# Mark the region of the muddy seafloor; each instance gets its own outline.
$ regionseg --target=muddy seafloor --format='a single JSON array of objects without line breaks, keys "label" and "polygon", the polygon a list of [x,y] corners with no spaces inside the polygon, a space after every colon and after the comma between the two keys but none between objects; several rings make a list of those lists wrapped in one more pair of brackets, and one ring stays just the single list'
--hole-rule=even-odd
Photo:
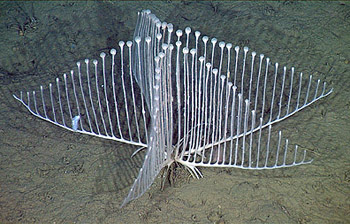
[{"label": "muddy seafloor", "polygon": [[[194,3],[176,2],[64,2],[0,2],[0,29],[0,223],[350,223],[350,9],[350,2],[300,2],[296,1],[274,2],[198,2]],[[69,132],[33,117],[11,95],[23,89],[32,89],[52,81],[75,66],[75,62],[87,58],[97,58],[100,52],[116,47],[119,40],[131,40],[138,10],[149,8],[162,20],[173,23],[178,28],[189,26],[203,34],[255,50],[258,54],[263,53],[282,65],[295,66],[297,70],[326,81],[334,88],[334,92],[329,96],[277,125],[292,142],[313,152],[314,162],[310,165],[276,170],[254,171],[235,169],[217,169],[201,168],[204,178],[197,180],[188,177],[188,173],[179,170],[175,185],[160,191],[160,177],[154,183],[149,191],[123,208],[119,208],[143,161],[143,153],[139,154],[133,159],[129,158],[135,148],[124,144]]]}]

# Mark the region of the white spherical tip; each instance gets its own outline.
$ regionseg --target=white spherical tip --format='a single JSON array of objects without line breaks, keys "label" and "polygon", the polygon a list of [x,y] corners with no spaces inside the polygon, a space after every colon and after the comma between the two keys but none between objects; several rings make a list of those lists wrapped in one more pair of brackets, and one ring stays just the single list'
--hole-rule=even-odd
[{"label": "white spherical tip", "polygon": [[151,14],[151,10],[150,13],[148,15],[149,18],[152,19],[153,19],[154,14]]},{"label": "white spherical tip", "polygon": [[196,49],[191,49],[190,52],[192,55],[196,54]]},{"label": "white spherical tip", "polygon": [[139,36],[135,37],[135,41],[136,43],[140,43],[141,42],[141,38],[142,37]]},{"label": "white spherical tip", "polygon": [[254,50],[252,53],[252,57],[255,57],[256,56],[256,52]]},{"label": "white spherical tip", "polygon": [[151,41],[151,37],[149,36],[148,35],[145,39],[146,43],[150,43]]},{"label": "white spherical tip", "polygon": [[211,42],[214,46],[217,42],[217,39],[216,38],[212,38],[211,41]]},{"label": "white spherical tip", "polygon": [[184,49],[183,47],[183,52],[184,54],[188,54],[189,52],[189,50],[186,46]]},{"label": "white spherical tip", "polygon": [[76,63],[79,68],[81,64],[82,63],[78,62]]},{"label": "white spherical tip", "polygon": [[214,74],[215,75],[219,74],[218,73],[218,69],[214,68],[216,69],[213,69],[212,71]]},{"label": "white spherical tip", "polygon": [[119,41],[119,46],[122,47],[126,44],[125,43],[124,41]]},{"label": "white spherical tip", "polygon": [[209,39],[208,36],[203,36],[203,38],[202,39],[204,43],[207,43]]},{"label": "white spherical tip", "polygon": [[84,60],[86,64],[89,64],[89,59],[86,59]]},{"label": "white spherical tip", "polygon": [[162,34],[158,33],[156,36],[156,37],[159,41],[162,37]]},{"label": "white spherical tip", "polygon": [[153,22],[155,24],[160,21],[154,14],[150,14],[152,15],[149,15],[149,17]]},{"label": "white spherical tip", "polygon": [[200,62],[202,62],[206,59],[205,58],[204,56],[200,56],[199,59]]},{"label": "white spherical tip", "polygon": [[224,48],[225,46],[225,42],[221,41],[220,43],[219,41],[219,46],[220,48]]},{"label": "white spherical tip", "polygon": [[170,33],[174,32],[173,31],[173,24],[169,23],[167,26],[169,34]]},{"label": "white spherical tip", "polygon": [[161,52],[160,51],[159,56],[161,59],[165,57],[165,53]]},{"label": "white spherical tip", "polygon": [[230,50],[232,48],[232,44],[231,43],[227,43],[226,46],[226,48]]},{"label": "white spherical tip", "polygon": [[186,27],[185,30],[186,35],[187,34],[191,33],[191,28],[190,27]]},{"label": "white spherical tip", "polygon": [[116,55],[116,49],[111,49],[110,52],[111,55]]},{"label": "white spherical tip", "polygon": [[224,79],[225,81],[226,77],[225,75],[221,75],[220,77],[223,81]]},{"label": "white spherical tip", "polygon": [[95,65],[99,64],[98,63],[98,62],[95,58],[93,61],[94,66]]},{"label": "white spherical tip", "polygon": [[158,56],[156,56],[154,60],[155,60],[156,64],[157,63],[160,61],[160,57]]},{"label": "white spherical tip", "polygon": [[184,34],[183,33],[182,30],[177,30],[176,33],[177,36],[180,37]]},{"label": "white spherical tip", "polygon": [[164,51],[168,48],[168,44],[164,43],[162,44],[162,48]]},{"label": "white spherical tip", "polygon": [[132,41],[127,41],[126,44],[129,48],[132,46]]},{"label": "white spherical tip", "polygon": [[165,23],[164,21],[162,24],[162,29],[166,29],[167,25],[166,21]]},{"label": "white spherical tip", "polygon": [[176,44],[177,47],[180,47],[182,43],[180,42],[182,41],[177,41]]},{"label": "white spherical tip", "polygon": [[201,33],[199,31],[195,31],[195,35],[197,39],[199,37]]},{"label": "white spherical tip", "polygon": [[239,50],[239,46],[235,46],[235,51],[238,52]]}]

